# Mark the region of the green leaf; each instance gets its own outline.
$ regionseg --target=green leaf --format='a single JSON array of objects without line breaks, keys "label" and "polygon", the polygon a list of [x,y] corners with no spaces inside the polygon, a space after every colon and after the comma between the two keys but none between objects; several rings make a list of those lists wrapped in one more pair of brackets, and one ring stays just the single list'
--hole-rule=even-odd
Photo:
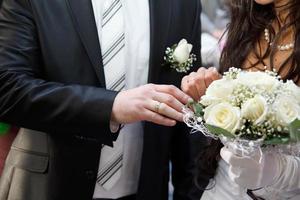
[{"label": "green leaf", "polygon": [[198,103],[195,103],[192,105],[196,116],[198,117],[202,117],[204,114],[204,110],[203,112],[204,109],[202,105]]},{"label": "green leaf", "polygon": [[175,45],[172,45],[171,49],[174,50],[177,48],[178,44],[173,44]]},{"label": "green leaf", "polygon": [[192,100],[190,100],[187,104],[186,106],[194,111],[195,115],[195,116],[199,117],[203,117],[204,113],[204,109],[203,105],[199,103]]},{"label": "green leaf", "polygon": [[213,126],[214,125],[205,124],[205,125],[210,132],[218,136],[222,135],[229,138],[235,138],[235,135],[226,130],[219,127]]},{"label": "green leaf", "polygon": [[197,103],[193,100],[191,99],[190,98],[186,106],[189,107],[191,107],[195,104]]},{"label": "green leaf", "polygon": [[0,124],[0,136],[2,136],[8,133],[10,129],[10,125],[9,124],[1,123]]},{"label": "green leaf", "polygon": [[295,142],[299,142],[300,140],[300,120],[298,119],[296,119],[296,120],[292,122],[289,126],[290,133],[290,137],[291,141]]},{"label": "green leaf", "polygon": [[286,137],[284,138],[280,138],[276,137],[278,138],[266,139],[264,142],[264,144],[269,145],[273,145],[284,144],[288,144],[290,142],[290,138]]}]

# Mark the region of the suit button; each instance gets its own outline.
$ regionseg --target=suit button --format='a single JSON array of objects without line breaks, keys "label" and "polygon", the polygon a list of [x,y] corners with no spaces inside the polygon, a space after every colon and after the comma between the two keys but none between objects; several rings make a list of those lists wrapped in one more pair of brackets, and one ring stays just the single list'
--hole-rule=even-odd
[{"label": "suit button", "polygon": [[95,174],[94,171],[90,170],[88,170],[85,172],[87,177],[89,180],[93,180],[95,178]]}]

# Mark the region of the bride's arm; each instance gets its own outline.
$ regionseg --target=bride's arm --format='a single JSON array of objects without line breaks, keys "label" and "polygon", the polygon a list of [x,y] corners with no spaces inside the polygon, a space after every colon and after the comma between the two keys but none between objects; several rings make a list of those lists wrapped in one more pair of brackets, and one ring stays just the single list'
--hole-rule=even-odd
[{"label": "bride's arm", "polygon": [[282,192],[291,192],[296,190],[300,190],[300,158],[294,156],[272,152],[265,153],[259,152],[252,156],[238,156],[229,150],[228,148],[224,147],[221,151],[221,156],[229,165],[229,169],[228,174],[230,179],[242,187],[249,189],[255,190],[261,188],[272,188]]},{"label": "bride's arm", "polygon": [[274,182],[270,187],[271,187],[275,189],[287,191],[291,191],[300,190],[300,158],[295,156],[288,155],[282,154],[278,154],[278,167],[277,174],[276,178]]}]

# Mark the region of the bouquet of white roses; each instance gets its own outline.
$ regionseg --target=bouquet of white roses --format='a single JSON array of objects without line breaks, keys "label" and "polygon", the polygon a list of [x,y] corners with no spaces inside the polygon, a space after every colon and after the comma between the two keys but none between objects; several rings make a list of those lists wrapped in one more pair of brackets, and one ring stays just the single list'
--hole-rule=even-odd
[{"label": "bouquet of white roses", "polygon": [[275,72],[265,71],[267,72],[249,72],[234,68],[225,73],[222,79],[214,81],[207,89],[206,93],[199,102],[191,102],[185,110],[185,123],[196,131],[200,131],[207,136],[217,139],[234,141],[245,146],[251,147],[259,141],[259,146],[264,145],[277,145],[297,143],[300,139],[300,88],[292,81],[283,82]]}]

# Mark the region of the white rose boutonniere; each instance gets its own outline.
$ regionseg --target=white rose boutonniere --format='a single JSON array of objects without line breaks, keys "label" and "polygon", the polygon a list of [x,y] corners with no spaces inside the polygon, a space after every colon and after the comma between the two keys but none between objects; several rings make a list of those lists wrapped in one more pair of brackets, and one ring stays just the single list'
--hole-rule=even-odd
[{"label": "white rose boutonniere", "polygon": [[168,65],[169,64],[171,68],[176,70],[176,71],[181,73],[185,73],[190,70],[190,69],[193,65],[193,62],[196,61],[196,55],[192,54],[191,52],[193,47],[192,45],[188,43],[186,39],[182,39],[179,43],[172,46],[171,49],[169,46],[166,50],[164,59]]}]

